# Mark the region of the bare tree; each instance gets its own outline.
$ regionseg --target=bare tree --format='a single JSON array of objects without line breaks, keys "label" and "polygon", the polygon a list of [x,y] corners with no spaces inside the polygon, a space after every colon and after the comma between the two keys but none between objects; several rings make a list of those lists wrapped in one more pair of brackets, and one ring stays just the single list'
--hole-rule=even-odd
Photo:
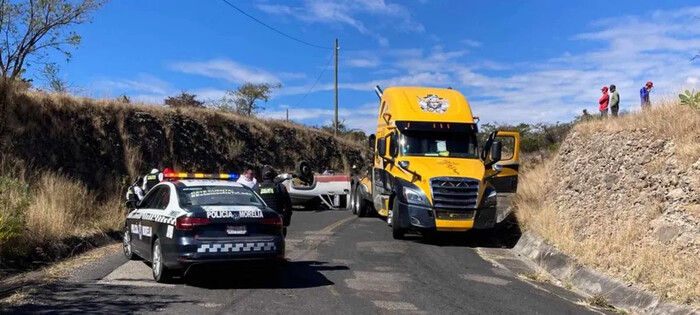
[{"label": "bare tree", "polygon": [[65,47],[80,45],[81,37],[68,28],[89,21],[91,13],[100,7],[107,0],[82,0],[78,1],[64,0],[30,0],[22,1],[0,0],[0,75],[11,80],[19,79],[29,62],[36,61],[41,62],[47,55],[46,49],[56,49],[70,59],[71,54]]},{"label": "bare tree", "polygon": [[40,72],[46,82],[47,86],[51,91],[59,93],[67,93],[71,87],[67,80],[59,76],[59,70],[58,66],[54,63],[47,63],[44,68]]},{"label": "bare tree", "polygon": [[226,100],[235,104],[236,112],[242,115],[248,116],[252,116],[258,111],[264,108],[255,102],[261,100],[265,102],[269,100],[271,92],[275,89],[280,88],[282,84],[261,83],[257,84],[251,83],[245,83],[234,91],[228,91],[222,100],[223,103]]}]

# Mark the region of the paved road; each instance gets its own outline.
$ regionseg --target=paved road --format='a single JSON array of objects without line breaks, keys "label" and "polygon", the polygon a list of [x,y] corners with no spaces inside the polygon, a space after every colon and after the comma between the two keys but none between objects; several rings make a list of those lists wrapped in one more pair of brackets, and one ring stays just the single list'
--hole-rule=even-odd
[{"label": "paved road", "polygon": [[509,261],[498,253],[507,253],[507,249],[479,248],[489,242],[472,239],[464,242],[428,244],[419,237],[398,241],[392,239],[390,229],[379,218],[356,218],[346,211],[295,212],[288,238],[288,265],[277,275],[253,265],[238,265],[227,268],[210,268],[194,270],[184,282],[172,285],[157,284],[152,279],[149,267],[141,261],[127,262],[120,253],[114,253],[75,271],[66,280],[40,288],[30,293],[26,304],[7,308],[1,311],[17,313],[140,313],[160,312],[170,314],[238,313],[247,314],[279,313],[296,314],[392,314],[396,313],[437,314],[572,314],[598,312],[575,303],[577,296],[557,287],[523,280],[512,271],[499,267],[498,260]]}]

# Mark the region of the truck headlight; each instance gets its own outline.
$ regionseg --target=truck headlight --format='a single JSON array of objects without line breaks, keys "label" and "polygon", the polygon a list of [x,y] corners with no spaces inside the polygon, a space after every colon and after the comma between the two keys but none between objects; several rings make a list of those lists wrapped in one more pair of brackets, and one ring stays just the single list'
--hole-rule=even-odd
[{"label": "truck headlight", "polygon": [[484,198],[485,198],[483,202],[482,203],[482,207],[485,208],[492,207],[496,207],[497,205],[497,193],[495,190],[491,190]]},{"label": "truck headlight", "polygon": [[431,206],[427,198],[423,192],[419,190],[411,189],[412,188],[403,187],[403,192],[404,196],[408,203],[415,204]]}]

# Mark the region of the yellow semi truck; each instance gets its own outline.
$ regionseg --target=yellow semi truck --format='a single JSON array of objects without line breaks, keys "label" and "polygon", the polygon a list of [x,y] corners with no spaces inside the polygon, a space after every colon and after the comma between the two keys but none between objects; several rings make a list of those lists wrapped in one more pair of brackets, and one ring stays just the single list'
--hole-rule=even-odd
[{"label": "yellow semi truck", "polygon": [[468,102],[462,94],[452,89],[416,87],[391,87],[383,91],[378,85],[375,90],[380,99],[376,134],[369,136],[369,145],[373,155],[372,164],[366,175],[353,177],[351,181],[351,208],[359,217],[375,213],[384,218],[392,228],[393,238],[402,239],[407,232],[418,232],[422,234],[444,231],[462,231],[491,228],[496,224],[497,194],[502,193],[514,193],[517,186],[519,144],[518,132],[499,131],[492,133],[481,146],[477,140],[478,127]]}]

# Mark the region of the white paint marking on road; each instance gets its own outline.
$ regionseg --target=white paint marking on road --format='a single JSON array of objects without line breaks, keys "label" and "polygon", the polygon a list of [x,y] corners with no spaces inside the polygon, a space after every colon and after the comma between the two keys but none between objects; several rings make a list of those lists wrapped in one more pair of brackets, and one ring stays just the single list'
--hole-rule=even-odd
[{"label": "white paint marking on road", "polygon": [[153,278],[152,273],[152,269],[142,261],[129,261],[116,269],[102,279],[97,282],[98,284],[107,285],[119,285],[141,287],[173,287],[176,285],[157,283]]},{"label": "white paint marking on road", "polygon": [[372,301],[373,303],[376,307],[388,310],[401,311],[417,311],[418,309],[416,306],[410,303],[405,302],[391,301]]},{"label": "white paint marking on road", "polygon": [[509,284],[511,281],[496,277],[494,277],[472,274],[462,274],[461,277],[466,280],[471,281],[487,284],[496,285],[501,286]]}]

